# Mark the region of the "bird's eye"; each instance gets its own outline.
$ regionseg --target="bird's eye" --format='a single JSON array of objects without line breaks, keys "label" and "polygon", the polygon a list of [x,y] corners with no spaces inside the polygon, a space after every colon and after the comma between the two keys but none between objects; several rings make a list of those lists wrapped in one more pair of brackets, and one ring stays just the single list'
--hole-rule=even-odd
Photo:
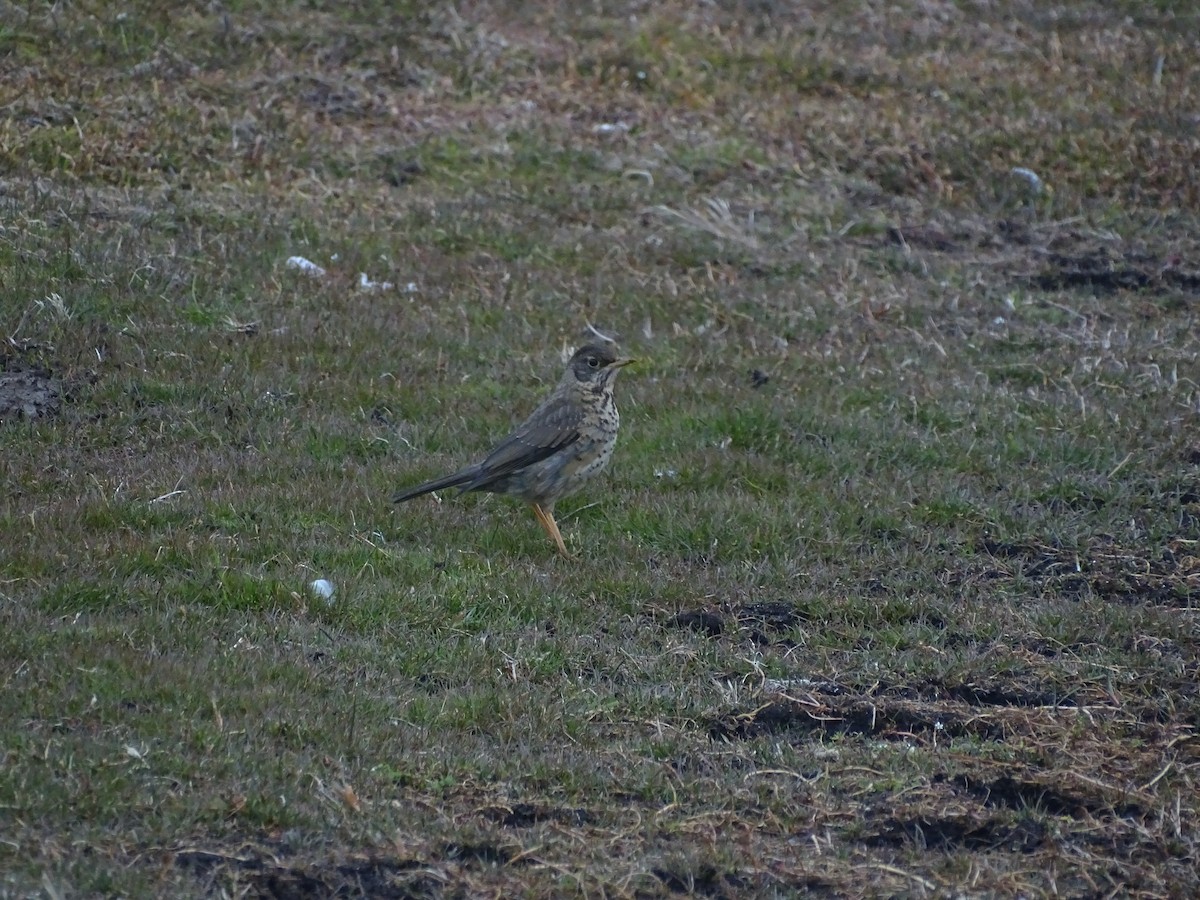
[{"label": "bird's eye", "polygon": [[595,369],[599,367],[599,361],[597,357],[593,356],[589,356],[587,359],[587,363],[590,368]]}]

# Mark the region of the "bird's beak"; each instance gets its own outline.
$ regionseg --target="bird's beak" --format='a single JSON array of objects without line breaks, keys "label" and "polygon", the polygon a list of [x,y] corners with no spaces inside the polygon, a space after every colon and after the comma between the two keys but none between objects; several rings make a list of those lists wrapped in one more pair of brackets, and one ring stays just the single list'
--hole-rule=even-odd
[{"label": "bird's beak", "polygon": [[617,369],[639,361],[635,358],[620,358],[609,364],[608,368],[613,369]]}]

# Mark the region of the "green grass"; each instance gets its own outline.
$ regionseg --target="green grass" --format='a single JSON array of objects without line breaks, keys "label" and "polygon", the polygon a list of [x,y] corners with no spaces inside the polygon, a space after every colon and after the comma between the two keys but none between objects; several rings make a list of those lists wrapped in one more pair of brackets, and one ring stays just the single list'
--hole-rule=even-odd
[{"label": "green grass", "polygon": [[[901,3],[899,10],[662,4],[643,13],[508,3],[472,10],[361,2],[338,5],[239,3],[164,16],[158,6],[28,8],[0,29],[0,410],[24,379],[56,378],[57,414],[0,418],[0,896],[532,896],[1184,895],[1196,892],[1200,474],[1195,429],[1197,159],[1188,116],[1196,104],[1195,13],[1185,5],[1068,3],[1017,11]],[[593,337],[595,327],[641,359],[617,384],[623,430],[610,473],[556,508],[573,560],[559,560],[527,508],[504,497],[445,494],[394,507],[393,491],[476,460],[554,384],[563,350]],[[284,265],[295,254],[328,269],[316,279]],[[1036,195],[1012,167],[1032,168],[1048,188]],[[336,586],[328,602],[308,588],[319,577]],[[393,289],[361,290],[360,273]]]}]

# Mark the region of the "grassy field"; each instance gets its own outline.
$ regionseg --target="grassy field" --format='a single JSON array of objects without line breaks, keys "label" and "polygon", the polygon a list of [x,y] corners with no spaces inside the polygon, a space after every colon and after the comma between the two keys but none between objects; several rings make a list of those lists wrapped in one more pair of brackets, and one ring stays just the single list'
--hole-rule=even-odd
[{"label": "grassy field", "polygon": [[[0,3],[0,897],[348,897],[1195,896],[1200,890],[1200,18],[1193,2],[583,3],[185,3]],[[558,509],[573,560],[560,560],[526,507],[501,497],[443,495],[393,507],[393,491],[476,459],[550,388],[567,354],[597,331],[641,359],[617,383],[624,428],[609,474]],[[328,602],[308,589],[320,577],[336,586]]]}]

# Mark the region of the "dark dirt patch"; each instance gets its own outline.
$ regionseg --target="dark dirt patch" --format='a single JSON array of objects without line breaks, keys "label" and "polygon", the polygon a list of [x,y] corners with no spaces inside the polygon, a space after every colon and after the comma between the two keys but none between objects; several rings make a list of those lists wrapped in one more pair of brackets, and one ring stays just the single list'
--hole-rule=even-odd
[{"label": "dark dirt patch", "polygon": [[725,629],[726,623],[725,617],[717,612],[701,610],[682,612],[672,618],[669,623],[676,628],[693,630],[711,637],[716,637],[722,634]]},{"label": "dark dirt patch", "polygon": [[61,405],[62,383],[49,369],[39,366],[32,366],[5,360],[4,371],[0,371],[0,421],[11,419],[35,419],[52,416],[58,413]]},{"label": "dark dirt patch", "polygon": [[847,702],[829,702],[814,706],[789,700],[777,700],[749,712],[728,714],[710,723],[709,734],[713,739],[752,739],[765,734],[786,732],[801,735],[867,735],[900,740],[926,735],[941,734],[948,738],[969,735],[988,740],[1002,739],[1006,732],[1004,722],[984,716],[966,716],[943,707],[910,701],[875,701],[858,699]]},{"label": "dark dirt patch", "polygon": [[174,854],[174,865],[198,879],[205,888],[215,893],[222,892],[224,884],[231,882],[251,891],[250,895],[275,900],[301,900],[345,896],[366,896],[402,900],[427,900],[441,895],[443,883],[426,864],[418,860],[398,860],[379,857],[363,857],[325,863],[282,859],[253,848],[241,848],[235,852],[198,849],[181,850]]},{"label": "dark dirt patch", "polygon": [[989,781],[974,780],[962,774],[953,780],[956,784],[981,800],[983,806],[1016,810],[1037,809],[1052,815],[1079,818],[1103,814],[1113,814],[1123,816],[1136,816],[1143,812],[1137,803],[1114,804],[1101,797],[1090,797],[1030,780],[1004,775]]},{"label": "dark dirt patch", "polygon": [[484,811],[484,815],[507,828],[526,828],[545,822],[555,822],[573,826],[583,825],[592,820],[592,816],[587,810],[578,808],[565,808],[546,806],[530,803],[518,803],[511,806],[502,806],[492,807]]},{"label": "dark dirt patch", "polygon": [[786,631],[798,625],[807,618],[794,604],[785,602],[761,602],[744,604],[735,609],[735,615],[739,623],[745,626],[757,625],[773,631]]},{"label": "dark dirt patch", "polygon": [[779,639],[776,633],[787,631],[806,620],[807,616],[793,603],[778,601],[768,601],[729,606],[725,609],[692,610],[679,613],[669,621],[673,627],[693,630],[714,638],[736,627],[748,630],[750,639],[761,645],[788,643]]},{"label": "dark dirt patch", "polygon": [[671,893],[717,898],[737,896],[747,885],[745,879],[736,874],[719,872],[714,866],[702,865],[692,870],[685,867],[655,867],[651,871]]},{"label": "dark dirt patch", "polygon": [[1066,230],[1049,237],[1025,223],[1013,220],[957,219],[948,218],[943,222],[906,223],[889,227],[882,235],[882,241],[908,249],[943,254],[950,254],[992,249],[1029,247],[1037,253],[1021,254],[1025,264],[1038,270],[1019,275],[1017,281],[1042,291],[1087,290],[1094,294],[1107,294],[1119,291],[1132,291],[1147,294],[1173,292],[1200,293],[1200,271],[1195,260],[1189,260],[1177,253],[1152,252],[1110,246],[1086,235]]},{"label": "dark dirt patch", "polygon": [[927,689],[934,698],[947,698],[961,701],[971,706],[984,707],[1076,707],[1075,701],[1051,691],[1028,690],[1020,687],[992,682],[981,683],[975,682],[955,684],[943,684],[930,682]]},{"label": "dark dirt patch", "polygon": [[511,849],[487,842],[469,843],[450,842],[444,845],[442,851],[446,859],[467,864],[475,864],[487,866],[505,865],[513,860],[515,853]]},{"label": "dark dirt patch", "polygon": [[804,681],[804,700],[784,696],[749,709],[732,711],[709,722],[709,734],[712,739],[752,739],[765,734],[789,732],[798,735],[869,735],[887,739],[937,739],[970,736],[984,740],[1004,740],[1008,735],[1030,733],[1047,717],[1059,716],[1076,706],[1076,701],[1033,686],[989,682],[946,684],[932,681],[902,685],[877,684],[866,690],[826,682]]},{"label": "dark dirt patch", "polygon": [[979,544],[979,549],[997,559],[1013,560],[1023,565],[1018,571],[1013,573],[1033,579],[1077,571],[1079,563],[1074,554],[1068,550],[1058,547],[1031,543],[984,541]]},{"label": "dark dirt patch", "polygon": [[[1122,603],[1142,603],[1191,609],[1200,604],[1200,561],[1187,549],[1194,544],[1194,539],[1181,536],[1156,551],[1127,549],[1110,543],[1098,543],[1084,551],[1078,552],[1065,548],[1028,542],[1011,542],[981,541],[977,548],[996,560],[1013,561],[1009,567],[989,569],[982,574],[989,578],[1021,577],[1036,581],[1068,598],[1081,596],[1089,591],[1104,599]],[[1191,506],[1185,492],[1180,499],[1181,507]]]},{"label": "dark dirt patch", "polygon": [[1030,854],[1042,847],[1046,838],[1046,827],[1040,823],[1031,820],[1012,823],[994,819],[977,820],[969,816],[940,818],[934,817],[888,818],[875,833],[865,839],[864,843],[870,846],[902,846],[911,842],[925,849],[985,851],[1002,849]]},{"label": "dark dirt patch", "polygon": [[1193,293],[1200,292],[1200,272],[1184,265],[1182,260],[1139,255],[1116,257],[1107,253],[1094,253],[1077,256],[1052,253],[1046,260],[1044,270],[1028,279],[1033,286],[1046,291],[1086,289],[1099,293],[1111,293],[1119,290],[1142,291],[1161,291],[1172,290]]}]

